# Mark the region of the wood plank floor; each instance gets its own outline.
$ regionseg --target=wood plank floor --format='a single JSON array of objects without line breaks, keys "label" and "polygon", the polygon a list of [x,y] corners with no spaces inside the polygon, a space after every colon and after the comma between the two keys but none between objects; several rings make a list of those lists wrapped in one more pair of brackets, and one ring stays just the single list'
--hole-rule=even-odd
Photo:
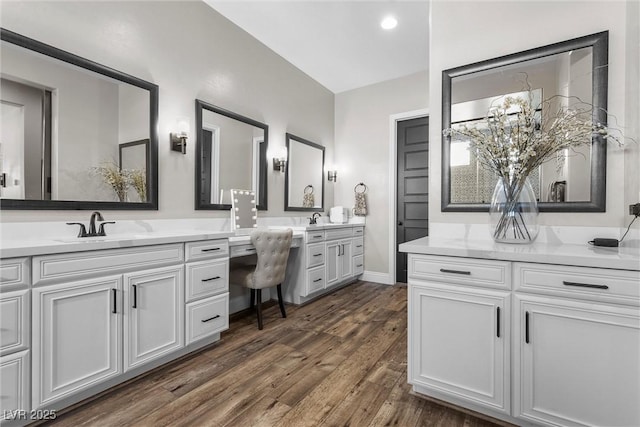
[{"label": "wood plank floor", "polygon": [[264,330],[258,331],[254,315],[245,316],[231,322],[230,329],[215,346],[161,368],[60,416],[53,424],[63,426],[400,426],[504,426],[509,424],[476,416],[412,395],[406,378],[407,356],[407,287],[401,285],[389,286],[358,282],[302,307],[287,306],[288,319],[281,319],[277,305],[266,309]]}]

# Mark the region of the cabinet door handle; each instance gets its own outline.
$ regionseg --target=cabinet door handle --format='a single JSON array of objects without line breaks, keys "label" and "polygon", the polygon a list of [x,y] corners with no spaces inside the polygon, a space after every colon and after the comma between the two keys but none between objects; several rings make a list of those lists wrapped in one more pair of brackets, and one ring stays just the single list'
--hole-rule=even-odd
[{"label": "cabinet door handle", "polygon": [[496,310],[497,323],[496,334],[499,339],[500,337],[500,316],[500,307],[497,307]]},{"label": "cabinet door handle", "polygon": [[319,278],[312,281],[315,282],[313,283],[318,282],[322,280],[322,278]]},{"label": "cabinet door handle", "polygon": [[206,282],[219,279],[221,278],[220,276],[216,276],[211,278],[205,279],[200,280],[203,282]]},{"label": "cabinet door handle", "polygon": [[356,267],[361,267],[364,265],[362,264],[357,264]]},{"label": "cabinet door handle", "polygon": [[563,281],[563,284],[566,286],[582,287],[600,289],[608,289],[610,288],[606,285],[601,285],[589,284],[579,283],[575,282]]},{"label": "cabinet door handle", "polygon": [[319,254],[313,254],[314,257],[322,256],[322,253],[317,253]]},{"label": "cabinet door handle", "polygon": [[357,245],[356,248],[360,248],[364,246],[362,245]]},{"label": "cabinet door handle", "polygon": [[113,297],[112,306],[112,313],[116,314],[117,312],[117,289],[113,288],[112,289],[112,299]]},{"label": "cabinet door handle", "polygon": [[137,308],[137,287],[136,285],[132,285],[133,297],[133,301],[132,308]]},{"label": "cabinet door handle", "polygon": [[210,248],[202,249],[201,252],[205,252],[216,251],[221,250],[220,246],[215,248]]},{"label": "cabinet door handle", "polygon": [[216,315],[212,317],[207,319],[201,320],[202,323],[205,323],[211,321],[220,317],[220,315]]},{"label": "cabinet door handle", "polygon": [[448,273],[466,275],[471,275],[471,272],[469,271],[453,270],[440,268],[440,272],[444,273]]},{"label": "cabinet door handle", "polygon": [[527,345],[530,341],[529,336],[529,313],[527,310],[525,313],[525,343],[527,343]]}]

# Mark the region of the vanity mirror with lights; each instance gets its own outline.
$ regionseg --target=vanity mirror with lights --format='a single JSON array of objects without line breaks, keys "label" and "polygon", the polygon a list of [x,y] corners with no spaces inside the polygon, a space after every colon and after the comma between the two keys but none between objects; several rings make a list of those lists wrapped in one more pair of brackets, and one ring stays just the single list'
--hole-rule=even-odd
[{"label": "vanity mirror with lights", "polygon": [[1,92],[2,138],[0,148],[0,195],[1,209],[158,209],[157,145],[158,86],[151,83],[5,29],[1,29]]},{"label": "vanity mirror with lights", "polygon": [[286,133],[287,165],[285,172],[285,211],[299,211],[320,212],[324,211],[324,182],[323,177],[325,154],[325,147],[294,135]]},{"label": "vanity mirror with lights", "polygon": [[[501,104],[506,96],[528,96],[528,90],[535,99],[533,105],[540,105],[540,117],[555,113],[544,109],[570,108],[580,102],[592,104],[593,121],[607,125],[608,47],[608,31],[591,35],[443,71],[442,130],[484,120],[490,108]],[[544,164],[529,177],[541,212],[600,212],[605,211],[606,142],[603,138],[593,138],[591,143],[574,150],[567,150]],[[498,177],[482,169],[467,141],[462,138],[444,136],[442,148],[442,211],[487,211]]]},{"label": "vanity mirror with lights", "polygon": [[231,189],[246,189],[255,192],[257,209],[267,210],[267,167],[268,125],[200,100],[196,100],[196,119],[197,139],[196,146],[195,209],[226,210],[231,209]]}]

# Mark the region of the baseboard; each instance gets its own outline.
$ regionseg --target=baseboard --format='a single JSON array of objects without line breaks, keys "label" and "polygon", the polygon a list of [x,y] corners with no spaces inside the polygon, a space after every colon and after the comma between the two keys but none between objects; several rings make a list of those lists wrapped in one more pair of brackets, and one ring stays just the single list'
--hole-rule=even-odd
[{"label": "baseboard", "polygon": [[369,271],[365,271],[360,278],[360,280],[370,282],[390,285],[394,285],[395,281],[390,274],[386,273],[375,272]]}]

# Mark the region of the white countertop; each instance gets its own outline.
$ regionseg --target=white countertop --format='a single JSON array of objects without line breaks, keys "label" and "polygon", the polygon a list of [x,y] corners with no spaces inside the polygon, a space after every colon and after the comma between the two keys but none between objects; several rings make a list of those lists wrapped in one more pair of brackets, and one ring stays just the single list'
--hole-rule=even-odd
[{"label": "white countertop", "polygon": [[227,238],[236,234],[230,231],[222,232],[218,231],[188,230],[176,230],[174,231],[164,231],[130,234],[115,234],[102,237],[94,237],[80,238],[74,237],[39,239],[2,240],[0,250],[0,258],[7,258],[61,253],[142,246],[196,241],[214,239]]},{"label": "white countertop", "polygon": [[640,249],[623,247],[615,248],[596,247],[586,244],[553,244],[549,243],[513,244],[497,243],[491,240],[475,240],[426,237],[404,243],[399,246],[400,252],[474,258],[566,265],[620,269],[640,271]]}]

